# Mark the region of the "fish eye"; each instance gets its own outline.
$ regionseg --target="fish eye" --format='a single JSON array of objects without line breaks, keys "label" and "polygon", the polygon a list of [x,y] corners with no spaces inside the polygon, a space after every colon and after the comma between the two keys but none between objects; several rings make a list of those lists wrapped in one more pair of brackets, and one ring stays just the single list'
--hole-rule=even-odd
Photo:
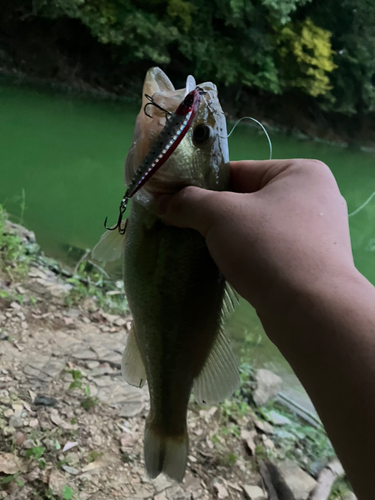
[{"label": "fish eye", "polygon": [[211,127],[205,124],[201,123],[194,128],[192,136],[193,142],[198,146],[200,146],[206,144],[213,135],[213,132]]}]

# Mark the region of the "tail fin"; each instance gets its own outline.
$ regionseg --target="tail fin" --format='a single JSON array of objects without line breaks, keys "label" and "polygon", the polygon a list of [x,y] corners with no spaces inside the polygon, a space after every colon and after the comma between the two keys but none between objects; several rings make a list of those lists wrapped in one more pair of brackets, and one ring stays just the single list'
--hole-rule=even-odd
[{"label": "tail fin", "polygon": [[146,470],[150,478],[154,479],[162,472],[172,479],[182,483],[184,477],[187,462],[188,448],[188,436],[186,431],[182,436],[170,436],[160,435],[157,429],[153,426],[151,422],[146,421],[145,437],[144,442],[144,457]]}]

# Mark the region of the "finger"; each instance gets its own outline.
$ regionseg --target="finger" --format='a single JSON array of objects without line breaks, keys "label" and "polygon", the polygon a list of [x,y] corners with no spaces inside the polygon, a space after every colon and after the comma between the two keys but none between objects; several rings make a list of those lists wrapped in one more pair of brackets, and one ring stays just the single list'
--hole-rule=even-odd
[{"label": "finger", "polygon": [[236,161],[230,162],[231,184],[231,189],[236,192],[249,193],[258,191],[264,187],[269,182],[283,172],[290,168],[294,162],[293,160],[275,160],[253,161],[250,160],[246,161]]},{"label": "finger", "polygon": [[220,198],[227,193],[222,193],[191,186],[183,189],[174,195],[170,196],[160,196],[156,201],[156,211],[159,217],[169,224],[179,227],[188,227],[197,230],[205,237],[208,232],[220,215],[223,204]]}]

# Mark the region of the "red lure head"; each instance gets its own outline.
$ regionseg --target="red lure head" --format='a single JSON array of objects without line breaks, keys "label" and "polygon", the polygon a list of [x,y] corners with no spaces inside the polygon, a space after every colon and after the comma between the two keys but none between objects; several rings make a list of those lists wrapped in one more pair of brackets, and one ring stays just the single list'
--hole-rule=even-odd
[{"label": "red lure head", "polygon": [[192,91],[186,95],[184,99],[177,109],[175,113],[176,115],[180,116],[187,115],[190,111],[194,110],[193,113],[194,117],[199,106],[200,102],[201,93],[199,88],[197,88]]}]

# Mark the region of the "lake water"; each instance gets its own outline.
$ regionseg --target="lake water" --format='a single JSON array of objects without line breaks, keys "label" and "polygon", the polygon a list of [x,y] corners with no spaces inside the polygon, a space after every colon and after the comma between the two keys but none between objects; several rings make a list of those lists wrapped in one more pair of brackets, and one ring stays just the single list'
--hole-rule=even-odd
[{"label": "lake water", "polygon": [[[93,247],[103,232],[103,220],[107,214],[111,223],[116,220],[119,201],[124,193],[123,180],[123,163],[132,138],[134,123],[138,108],[133,104],[74,97],[63,94],[10,86],[3,84],[0,89],[0,200],[16,222],[22,216],[24,225],[36,233],[37,240],[47,254],[65,260],[69,246],[85,249]],[[360,206],[375,189],[375,154],[271,133],[274,159],[299,157],[320,159],[329,165],[337,180],[350,212]],[[235,341],[237,350],[251,364],[258,366],[265,365],[289,377],[290,370],[272,343],[268,341],[252,308],[243,301],[227,323],[227,330]],[[361,212],[350,220],[354,258],[358,269],[375,285],[375,198]],[[269,157],[268,143],[263,133],[254,128],[239,125],[229,140],[231,159],[264,159]],[[24,192],[26,208],[22,215],[20,207]]]}]

